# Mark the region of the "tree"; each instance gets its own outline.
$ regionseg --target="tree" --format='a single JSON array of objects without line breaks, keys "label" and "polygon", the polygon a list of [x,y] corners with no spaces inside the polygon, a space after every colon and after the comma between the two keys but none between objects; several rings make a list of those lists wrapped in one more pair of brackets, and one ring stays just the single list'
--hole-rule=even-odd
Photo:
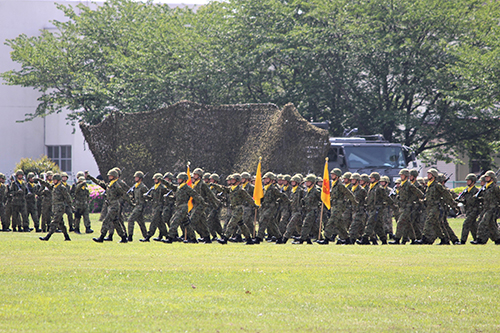
[{"label": "tree", "polygon": [[37,159],[25,158],[21,159],[19,163],[16,164],[16,170],[22,169],[26,175],[27,174],[32,171],[36,175],[40,175],[48,171],[51,171],[55,173],[60,173],[61,171],[58,165],[56,164],[45,155],[44,155]]}]

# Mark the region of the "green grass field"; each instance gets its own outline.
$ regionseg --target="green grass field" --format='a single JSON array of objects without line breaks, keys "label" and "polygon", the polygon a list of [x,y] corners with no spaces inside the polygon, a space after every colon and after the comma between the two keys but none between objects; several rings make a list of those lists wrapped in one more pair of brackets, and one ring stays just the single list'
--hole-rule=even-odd
[{"label": "green grass field", "polygon": [[[253,246],[238,244],[225,245],[142,243],[119,244],[115,241],[98,244],[90,240],[97,235],[71,235],[72,242],[64,242],[62,234],[55,234],[49,242],[38,241],[39,233],[0,233],[1,262],[0,289],[0,331],[45,332],[154,332],[186,331],[219,332],[331,331],[361,332],[365,331],[482,332],[500,332],[500,247],[489,242],[486,246],[354,246],[284,245],[264,244]],[[459,234],[462,220],[452,220],[452,226]],[[94,231],[101,229],[96,216],[92,216]]]}]

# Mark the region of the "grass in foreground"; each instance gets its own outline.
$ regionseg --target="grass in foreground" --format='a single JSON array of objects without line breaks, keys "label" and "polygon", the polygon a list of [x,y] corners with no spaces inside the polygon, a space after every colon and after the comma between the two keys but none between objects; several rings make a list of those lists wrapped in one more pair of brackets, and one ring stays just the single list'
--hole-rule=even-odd
[{"label": "grass in foreground", "polygon": [[[239,331],[261,332],[284,331],[458,331],[496,332],[500,330],[499,295],[500,247],[490,243],[485,246],[343,246],[271,245],[245,246],[241,244],[210,245],[147,243],[134,242],[127,244],[110,243],[98,244],[91,241],[92,235],[71,235],[73,242],[64,242],[62,234],[55,234],[48,243],[39,241],[40,233],[0,233],[1,266],[0,285],[0,331],[42,331],[59,332],[82,331],[190,331],[216,332]],[[451,220],[453,228],[459,233],[462,220]],[[93,229],[99,230],[100,226],[93,215]]]}]

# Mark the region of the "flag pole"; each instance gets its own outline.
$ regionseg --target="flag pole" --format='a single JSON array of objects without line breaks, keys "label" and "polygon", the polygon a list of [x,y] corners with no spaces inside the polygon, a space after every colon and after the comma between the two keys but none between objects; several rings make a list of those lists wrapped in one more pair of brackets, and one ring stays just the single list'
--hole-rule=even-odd
[{"label": "flag pole", "polygon": [[321,212],[319,230],[318,236],[318,240],[321,240],[321,235],[323,223],[323,216],[325,204],[328,209],[330,209],[330,184],[328,168],[328,157],[326,157],[325,160],[325,164],[322,183],[321,200]]},{"label": "flag pole", "polygon": [[323,217],[324,205],[322,202],[321,209],[320,222],[319,229],[318,240],[321,240],[322,223]]}]

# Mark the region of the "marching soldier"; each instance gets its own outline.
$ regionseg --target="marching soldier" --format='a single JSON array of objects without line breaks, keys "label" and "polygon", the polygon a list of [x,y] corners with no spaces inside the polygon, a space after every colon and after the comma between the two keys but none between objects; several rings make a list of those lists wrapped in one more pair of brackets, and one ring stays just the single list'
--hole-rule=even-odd
[{"label": "marching soldier", "polygon": [[319,208],[321,201],[321,192],[319,188],[315,186],[316,176],[310,173],[305,179],[305,183],[306,191],[303,198],[303,208],[305,215],[302,225],[301,231],[301,235],[300,239],[293,242],[292,244],[302,244],[305,242],[312,245],[313,244],[310,237],[311,230],[316,220],[316,218],[319,213]]},{"label": "marching soldier", "polygon": [[64,236],[66,242],[71,240],[69,236],[68,232],[63,220],[63,214],[65,213],[66,207],[71,207],[72,204],[70,195],[68,190],[62,183],[62,178],[60,174],[56,173],[52,179],[52,184],[37,178],[38,179],[34,179],[39,182],[43,186],[52,192],[52,208],[53,216],[49,228],[48,234],[44,237],[39,237],[40,240],[44,241],[48,241],[52,235],[58,230],[61,230]]},{"label": "marching soldier", "polygon": [[[165,224],[169,227],[170,227],[170,220],[174,212],[175,206],[175,198],[172,190],[169,190],[164,196],[164,208],[162,214],[162,218]],[[174,177],[173,173],[168,172],[164,174],[163,179],[169,182],[173,182]]]},{"label": "marching soldier", "polygon": [[[194,229],[201,237],[200,241],[207,243],[211,243],[210,233],[206,221],[206,217],[205,213],[206,205],[199,202],[195,202],[193,208],[191,212],[191,222]],[[217,199],[204,181],[201,181],[204,171],[200,168],[196,168],[193,172],[193,189],[203,198],[205,203],[208,203],[213,206],[217,207],[221,205],[220,201]]]},{"label": "marching soldier", "polygon": [[[67,206],[65,209],[65,214],[67,215],[68,219],[69,228],[69,232],[74,231],[74,223],[73,214],[72,210],[70,206]],[[68,189],[69,191],[69,186],[67,185],[68,175],[66,172],[62,172],[61,174],[62,180],[62,185]]]},{"label": "marching soldier", "polygon": [[465,219],[462,226],[461,239],[461,244],[466,244],[469,233],[472,235],[473,241],[477,240],[478,217],[480,209],[479,200],[476,195],[479,190],[475,185],[477,180],[477,176],[472,173],[466,176],[466,180],[467,186],[455,201],[462,203],[465,207]]},{"label": "marching soldier", "polygon": [[144,238],[148,238],[148,234],[144,219],[145,199],[144,195],[149,189],[143,184],[144,173],[141,171],[136,171],[134,175],[135,184],[128,191],[132,193],[133,201],[135,205],[129,217],[128,222],[128,241],[133,242],[134,225],[136,221],[140,228],[142,234]]},{"label": "marching soldier", "polygon": [[91,228],[91,224],[89,216],[89,199],[90,197],[88,187],[83,173],[77,178],[77,183],[74,189],[73,193],[74,197],[73,205],[75,210],[75,217],[74,221],[75,225],[75,234],[81,234],[80,227],[80,221],[83,216],[83,220],[85,228],[85,233],[89,234],[94,232]]},{"label": "marching soldier", "polygon": [[[221,238],[223,235],[223,230],[220,219],[220,213],[222,205],[218,207],[211,207],[210,211],[207,218],[207,224],[209,229],[212,236],[212,241],[216,241],[218,234]],[[210,189],[216,197],[220,197],[225,194],[221,191],[220,191],[218,183],[219,183],[220,179],[219,175],[214,173],[210,175],[209,182],[210,180]]]},{"label": "marching soldier", "polygon": [[[253,234],[255,227],[254,223],[255,219],[256,209],[255,204],[244,204],[243,221],[244,223],[251,232]],[[241,186],[252,198],[255,186],[251,184],[251,175],[247,172],[243,172],[241,175]]]},{"label": "marching soldier", "polygon": [[276,219],[278,200],[284,196],[273,182],[276,180],[276,176],[272,172],[268,172],[263,176],[264,192],[264,196],[261,200],[261,211],[259,223],[259,228],[257,236],[255,240],[257,244],[258,244],[264,240],[266,228],[268,231],[268,235],[270,238],[274,236],[279,244],[282,242],[282,235],[276,223]]},{"label": "marching soldier", "polygon": [[12,197],[11,210],[13,230],[21,232],[29,232],[33,230],[29,228],[27,213],[26,203],[27,187],[25,181],[23,180],[24,174],[23,170],[16,170],[15,178],[10,187],[10,194]]},{"label": "marching soldier", "polygon": [[[52,190],[45,186],[41,182],[42,186],[41,196],[42,198],[42,205],[41,222],[42,232],[47,232],[51,221],[52,209]],[[52,184],[53,172],[51,171],[47,171],[45,177],[46,177],[45,182],[50,185]]]},{"label": "marching soldier", "polygon": [[355,241],[362,236],[365,227],[366,215],[365,207],[365,203],[367,192],[364,187],[366,180],[364,177],[363,180],[358,173],[353,173],[351,176],[351,183],[352,185],[351,190],[358,204],[352,206],[352,222],[349,229],[349,236],[346,240],[346,244],[355,244]]},{"label": "marching soldier", "polygon": [[152,201],[152,210],[153,216],[149,231],[144,239],[139,240],[143,242],[148,242],[154,235],[158,227],[160,232],[158,237],[152,239],[155,241],[162,241],[163,237],[168,238],[168,231],[164,222],[162,218],[163,207],[164,203],[164,195],[166,195],[168,191],[165,185],[162,184],[163,178],[163,174],[157,173],[153,175],[154,185],[148,193],[146,193],[142,196]]},{"label": "marching soldier", "polygon": [[500,201],[500,189],[496,184],[497,181],[495,171],[489,170],[484,174],[486,184],[480,189],[480,197],[482,201],[483,209],[482,217],[479,222],[476,241],[472,241],[471,243],[476,245],[481,244],[486,244],[489,238],[496,243],[494,244],[500,245],[500,236],[497,221],[496,223],[498,212],[498,205]]},{"label": "marching soldier", "polygon": [[40,186],[34,182],[35,173],[31,172],[27,176],[27,182],[26,184],[27,188],[26,203],[28,224],[29,222],[30,215],[33,221],[36,232],[41,232],[42,230],[40,229],[38,212],[37,199],[40,190]]},{"label": "marching soldier", "polygon": [[283,242],[285,245],[289,238],[291,238],[296,231],[299,224],[302,225],[303,204],[304,192],[300,185],[300,178],[298,175],[294,175],[291,179],[290,207],[291,213],[291,217],[283,237]]}]

